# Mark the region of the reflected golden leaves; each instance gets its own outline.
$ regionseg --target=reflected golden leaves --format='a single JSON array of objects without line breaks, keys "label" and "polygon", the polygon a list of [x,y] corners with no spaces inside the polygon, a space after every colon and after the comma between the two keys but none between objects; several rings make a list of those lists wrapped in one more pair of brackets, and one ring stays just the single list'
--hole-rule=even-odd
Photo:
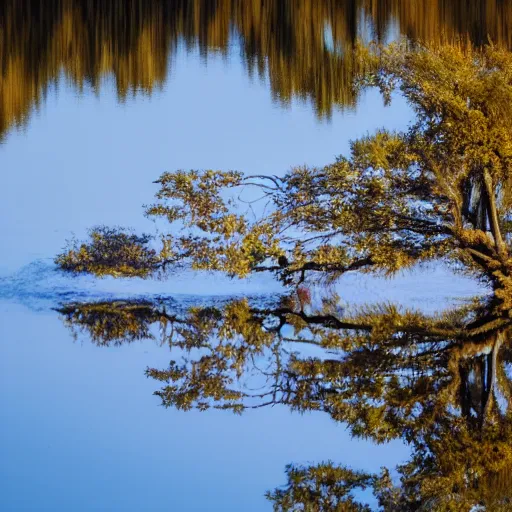
[{"label": "reflected golden leaves", "polygon": [[413,39],[443,42],[463,39],[479,44],[488,40],[512,46],[512,6],[508,0],[465,1],[425,0],[414,2],[403,0],[355,0],[350,2],[298,0],[260,2],[235,0],[196,1],[118,0],[104,3],[97,0],[52,0],[43,3],[33,0],[10,0],[0,4],[0,135],[4,135],[11,127],[24,124],[34,108],[39,106],[52,86],[58,82],[62,74],[81,91],[86,85],[97,91],[105,79],[113,77],[120,100],[135,92],[150,94],[163,85],[169,72],[169,63],[180,44],[198,49],[205,58],[211,52],[229,53],[235,43],[240,42],[244,62],[249,74],[268,78],[274,99],[285,103],[297,98],[312,102],[319,116],[329,116],[333,108],[353,108],[358,100],[352,81],[363,65],[353,51],[357,38],[382,40],[401,33]]},{"label": "reflected golden leaves", "polygon": [[401,438],[411,449],[411,458],[397,469],[402,483],[393,483],[386,469],[379,475],[365,474],[329,462],[312,467],[287,467],[288,485],[268,494],[278,510],[334,510],[370,510],[355,500],[352,490],[371,487],[384,512],[421,510],[418,506],[429,502],[432,510],[470,510],[477,504],[489,505],[489,510],[506,510],[510,502],[510,469],[512,465],[512,377],[511,325],[476,331],[473,325],[490,325],[488,317],[493,315],[484,302],[433,316],[389,306],[368,306],[351,314],[334,307],[335,301],[304,314],[303,308],[285,306],[292,302],[283,298],[270,307],[235,299],[221,307],[195,307],[175,313],[161,302],[72,304],[59,309],[67,325],[89,334],[95,345],[107,345],[153,337],[158,330],[161,344],[168,346],[174,359],[166,369],[147,368],[146,374],[163,386],[155,393],[166,407],[206,410],[211,407],[242,413],[245,409],[280,404],[300,412],[321,411],[346,424],[354,436],[381,442]]}]

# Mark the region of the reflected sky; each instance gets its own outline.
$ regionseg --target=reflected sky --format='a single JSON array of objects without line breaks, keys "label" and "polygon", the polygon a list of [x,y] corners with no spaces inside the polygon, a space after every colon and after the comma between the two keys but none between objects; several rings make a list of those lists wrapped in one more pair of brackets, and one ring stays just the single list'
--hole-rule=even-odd
[{"label": "reflected sky", "polygon": [[[221,305],[178,310],[172,304],[154,301],[110,301],[66,304],[58,310],[64,323],[75,336],[101,347],[121,346],[140,340],[155,340],[170,352],[171,360],[167,368],[148,367],[145,374],[153,380],[163,405],[172,409],[208,411],[212,408],[239,413],[283,405],[294,411],[323,413],[344,424],[355,438],[370,439],[381,443],[399,439],[407,443],[412,452],[407,462],[396,468],[402,485],[396,491],[406,510],[416,510],[415,504],[430,503],[437,510],[447,510],[458,505],[461,510],[471,510],[476,502],[490,507],[510,502],[510,400],[510,321],[507,315],[500,315],[488,298],[465,308],[452,307],[443,314],[428,315],[383,304],[356,311],[341,311],[335,296],[321,305],[299,303],[294,292],[265,305],[257,300],[233,300]],[[302,503],[299,493],[291,496],[291,503]],[[292,479],[290,485],[300,488],[304,482]],[[332,463],[322,461],[324,475]],[[396,504],[383,510],[400,510]],[[343,458],[338,462],[346,468],[347,462]],[[305,464],[314,468],[318,462]]]}]

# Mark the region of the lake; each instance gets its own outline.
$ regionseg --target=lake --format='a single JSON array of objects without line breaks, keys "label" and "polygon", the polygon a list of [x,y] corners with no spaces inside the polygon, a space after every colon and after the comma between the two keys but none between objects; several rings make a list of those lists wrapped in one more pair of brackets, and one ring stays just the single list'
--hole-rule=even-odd
[{"label": "lake", "polygon": [[[101,343],[88,330],[56,310],[67,304],[138,300],[161,301],[170,310],[197,305],[218,305],[243,296],[264,304],[284,291],[270,274],[239,280],[197,271],[176,272],[163,281],[68,276],[57,270],[53,260],[70,238],[84,239],[89,228],[100,225],[124,226],[156,235],[163,227],[143,216],[143,206],[151,203],[158,188],[154,182],[163,172],[181,169],[235,169],[247,174],[280,175],[297,165],[323,166],[349,151],[351,141],[379,129],[405,130],[414,117],[411,109],[398,93],[387,107],[377,89],[359,91],[352,83],[364,66],[356,56],[357,41],[387,42],[402,37],[442,44],[448,42],[512,44],[512,4],[501,0],[447,2],[440,0],[267,1],[59,0],[12,0],[0,5],[0,165],[5,180],[0,192],[0,365],[2,422],[0,429],[0,511],[127,511],[272,510],[264,493],[284,484],[286,464],[310,464],[333,460],[364,471],[378,472],[382,466],[394,467],[408,460],[410,449],[400,437],[383,444],[353,437],[347,426],[318,411],[301,413],[284,405],[248,410],[239,416],[223,410],[187,411],[161,407],[159,383],[145,375],[146,368],[167,368],[171,356],[155,320],[149,321],[148,331],[129,340]],[[482,291],[482,284],[437,265],[401,273],[392,280],[349,272],[335,286],[343,301],[362,304],[389,300],[430,313],[460,303]],[[364,491],[363,496],[376,511],[377,501]]]}]

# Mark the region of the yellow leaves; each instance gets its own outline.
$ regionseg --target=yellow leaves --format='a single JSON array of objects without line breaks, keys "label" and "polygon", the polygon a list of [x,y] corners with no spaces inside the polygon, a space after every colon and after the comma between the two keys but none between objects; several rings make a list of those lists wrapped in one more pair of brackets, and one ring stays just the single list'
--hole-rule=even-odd
[{"label": "yellow leaves", "polygon": [[215,230],[211,230],[218,232],[223,235],[224,239],[227,239],[231,237],[236,233],[243,235],[247,229],[247,224],[244,218],[233,214],[227,214],[218,222],[219,228]]},{"label": "yellow leaves", "polygon": [[[167,172],[160,177],[156,204],[147,210],[147,215],[167,218],[171,224],[171,235],[163,238],[161,251],[158,255],[148,247],[148,240],[115,233],[92,232],[90,242],[74,245],[56,260],[64,269],[102,274],[145,276],[171,262],[186,264],[196,269],[223,271],[230,276],[245,277],[256,271],[271,270],[286,285],[295,285],[314,275],[334,280],[342,273],[353,269],[391,274],[424,261],[444,258],[457,259],[469,270],[495,283],[500,282],[494,272],[509,273],[511,260],[508,247],[496,254],[495,240],[507,239],[509,226],[505,174],[512,162],[512,135],[505,118],[508,109],[487,93],[491,84],[508,96],[510,72],[505,56],[491,48],[478,52],[456,48],[407,47],[398,45],[381,52],[379,77],[388,84],[395,84],[417,112],[417,121],[406,133],[390,133],[382,130],[352,143],[350,155],[322,168],[296,167],[282,177],[244,177],[240,172],[208,170]],[[235,190],[246,186],[256,190],[266,202],[264,211],[258,214],[237,197]]]},{"label": "yellow leaves", "polygon": [[156,251],[148,246],[151,239],[148,235],[138,236],[120,229],[114,229],[103,227],[99,227],[90,231],[90,242],[80,244],[73,240],[66,251],[56,257],[55,262],[63,270],[78,273],[91,273],[101,277],[107,275],[134,277],[147,277],[157,270],[160,261]]},{"label": "yellow leaves", "polygon": [[310,257],[308,254],[308,258],[309,258],[317,263],[322,265],[335,264],[343,264],[348,260],[346,248],[344,247],[323,244],[317,248],[312,251]]},{"label": "yellow leaves", "polygon": [[471,246],[476,246],[483,245],[489,247],[494,247],[494,242],[487,233],[479,229],[460,229],[457,233],[459,240],[464,244]]},{"label": "yellow leaves", "polygon": [[499,305],[499,309],[505,314],[512,319],[512,277],[509,275],[504,275],[501,271],[496,271],[494,274],[498,284],[494,292],[496,297],[500,301]]},{"label": "yellow leaves", "polygon": [[[364,307],[350,315],[339,313],[344,327],[329,322],[328,316],[337,307],[334,297],[325,303],[325,311],[310,313],[283,311],[284,301],[275,308],[259,309],[245,300],[234,300],[221,308],[195,307],[179,318],[166,314],[173,327],[171,345],[182,350],[183,364],[172,362],[167,370],[147,369],[146,375],[166,385],[156,393],[165,406],[185,410],[215,407],[239,413],[248,407],[281,402],[298,411],[323,411],[349,427],[351,434],[381,442],[400,437],[411,445],[412,458],[399,468],[402,487],[396,490],[398,496],[443,506],[448,503],[474,503],[486,496],[481,489],[496,490],[512,463],[510,418],[496,406],[486,427],[474,429],[486,380],[471,372],[488,372],[484,363],[488,360],[487,341],[498,336],[508,337],[508,330],[496,325],[489,331],[480,330],[474,343],[465,337],[467,322],[479,324],[495,314],[482,301],[439,317],[429,317],[413,311],[404,311],[390,304]],[[60,311],[71,325],[87,328],[96,340],[109,339],[126,334],[149,337],[149,325],[165,316],[154,304],[119,304],[72,305]],[[358,476],[346,471],[332,472],[326,467],[311,471],[310,476],[337,485],[342,481],[362,484]],[[495,383],[501,393],[509,393],[508,378],[499,359],[500,380]],[[391,493],[389,479],[372,480],[377,492]],[[301,344],[310,344],[316,354],[308,357],[300,352]],[[304,485],[306,476],[300,471],[292,481]],[[286,338],[280,330],[284,325],[288,334],[292,327],[294,338]],[[257,391],[248,381],[256,375]],[[474,411],[467,412],[467,393]]]},{"label": "yellow leaves", "polygon": [[128,302],[119,301],[115,302],[104,302],[85,304],[68,304],[60,309],[59,313],[64,316],[64,321],[76,332],[79,328],[88,332],[92,342],[98,345],[119,345],[137,340],[151,339],[150,325],[155,322],[163,320],[152,304],[148,302]]},{"label": "yellow leaves", "polygon": [[170,222],[181,220],[190,226],[198,225],[203,230],[215,229],[217,223],[228,211],[226,204],[220,193],[224,188],[238,187],[241,183],[241,173],[233,171],[215,171],[211,170],[201,171],[192,170],[188,171],[179,170],[173,173],[164,173],[157,182],[161,187],[156,196],[161,202],[147,209],[147,215],[154,216],[166,216]]},{"label": "yellow leaves", "polygon": [[388,170],[408,164],[407,157],[408,148],[402,134],[392,133],[383,130],[379,130],[373,136],[366,136],[351,143],[352,158],[355,165],[365,168],[381,169]]},{"label": "yellow leaves", "polygon": [[299,510],[332,512],[336,511],[343,512],[370,512],[369,506],[362,504],[351,495],[354,490],[361,491],[374,484],[375,476],[340,466],[336,466],[329,461],[315,466],[287,466],[286,470],[288,482],[285,488],[280,488],[266,494],[267,499],[274,503],[274,510],[278,512],[299,511]]}]

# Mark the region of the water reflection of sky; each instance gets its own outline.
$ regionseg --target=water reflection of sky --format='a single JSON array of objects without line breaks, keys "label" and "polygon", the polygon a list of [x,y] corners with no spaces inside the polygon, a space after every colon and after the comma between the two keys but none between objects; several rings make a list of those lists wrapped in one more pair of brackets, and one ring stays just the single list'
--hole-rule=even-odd
[{"label": "water reflection of sky", "polygon": [[[299,416],[281,408],[250,412],[238,418],[224,412],[182,413],[157,407],[158,400],[150,395],[156,386],[142,374],[146,366],[165,367],[169,353],[152,343],[137,343],[116,348],[104,348],[73,341],[55,313],[47,309],[36,312],[18,303],[0,302],[0,406],[4,414],[0,429],[0,510],[32,510],[209,510],[258,511],[265,507],[263,492],[284,482],[284,465],[290,462],[315,462],[330,459],[370,470],[402,461],[407,451],[398,442],[379,447],[351,439],[345,429],[320,414]],[[150,202],[155,189],[151,182],[163,171],[184,168],[239,169],[249,173],[280,173],[295,164],[324,164],[348,149],[348,141],[378,127],[403,128],[410,114],[400,99],[386,110],[377,94],[368,92],[355,114],[334,113],[331,123],[319,122],[310,106],[294,102],[287,110],[274,105],[266,83],[250,82],[238,59],[209,58],[206,67],[195,54],[179,54],[165,89],[150,98],[141,96],[120,105],[112,88],[103,88],[98,97],[88,93],[81,96],[62,82],[23,131],[12,131],[0,149],[3,184],[0,194],[0,235],[3,247],[0,268],[4,276],[37,259],[51,258],[74,232],[79,238],[92,225],[103,223],[154,229],[142,216],[141,204]],[[185,281],[180,292],[190,292]],[[189,286],[197,291],[197,281]]]}]

